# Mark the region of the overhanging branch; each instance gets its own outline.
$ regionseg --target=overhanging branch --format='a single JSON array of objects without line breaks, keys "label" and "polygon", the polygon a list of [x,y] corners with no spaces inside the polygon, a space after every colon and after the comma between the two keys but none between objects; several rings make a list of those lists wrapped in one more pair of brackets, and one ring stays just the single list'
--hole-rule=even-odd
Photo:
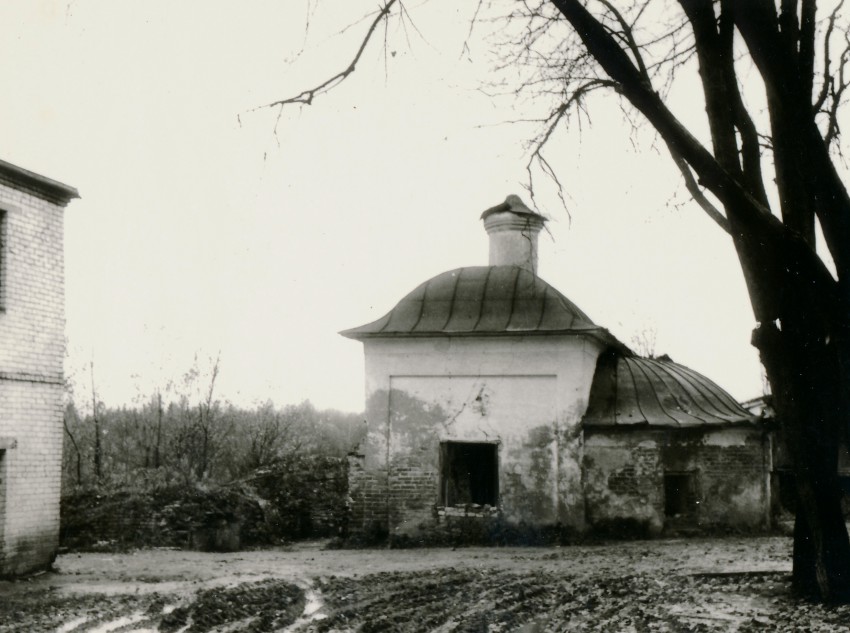
[{"label": "overhanging branch", "polygon": [[684,180],[686,188],[694,200],[718,226],[727,233],[730,233],[729,223],[727,219],[720,210],[715,207],[705,195],[694,177],[690,168],[685,160],[671,149],[670,152],[673,160],[680,172]]},{"label": "overhanging branch", "polygon": [[303,91],[295,96],[275,101],[254,109],[281,107],[292,104],[311,105],[315,97],[325,93],[342,82],[353,73],[366,48],[380,24],[386,20],[395,4],[400,4],[400,0],[387,0],[386,4],[379,10],[363,38],[357,51],[349,65],[341,71],[312,88]]},{"label": "overhanging branch", "polygon": [[550,113],[545,122],[547,126],[532,144],[533,149],[526,165],[526,171],[528,175],[528,191],[534,203],[535,197],[532,166],[535,162],[540,166],[544,174],[548,176],[556,185],[558,197],[566,210],[567,205],[564,196],[564,188],[555,171],[542,153],[544,148],[550,140],[559,123],[568,116],[572,108],[581,108],[582,99],[593,91],[602,88],[617,88],[616,82],[600,78],[591,80],[581,85],[574,90],[567,100]]}]

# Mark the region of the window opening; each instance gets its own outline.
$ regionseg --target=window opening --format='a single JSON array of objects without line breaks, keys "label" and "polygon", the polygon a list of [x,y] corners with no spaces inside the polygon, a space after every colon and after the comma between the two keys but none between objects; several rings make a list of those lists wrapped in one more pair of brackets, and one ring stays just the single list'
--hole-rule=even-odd
[{"label": "window opening", "polygon": [[672,517],[694,515],[697,509],[697,499],[694,473],[684,472],[677,473],[664,473],[665,516]]},{"label": "window opening", "polygon": [[472,504],[496,506],[498,502],[498,445],[494,443],[445,442],[441,444],[441,503],[446,506]]}]

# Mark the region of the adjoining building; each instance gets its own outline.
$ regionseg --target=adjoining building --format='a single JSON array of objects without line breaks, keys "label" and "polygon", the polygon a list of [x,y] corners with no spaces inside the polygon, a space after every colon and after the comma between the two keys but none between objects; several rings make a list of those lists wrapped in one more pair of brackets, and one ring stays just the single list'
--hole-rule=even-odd
[{"label": "adjoining building", "polygon": [[63,437],[64,288],[63,209],[71,199],[78,197],[76,189],[0,160],[0,576],[19,574],[49,567],[58,549],[60,484]]},{"label": "adjoining building", "polygon": [[553,526],[579,531],[629,525],[655,535],[666,528],[722,526],[756,528],[769,522],[771,439],[757,419],[709,379],[666,358],[640,358],[537,274],[538,235],[546,219],[524,205],[517,196],[509,196],[505,202],[484,212],[482,219],[490,240],[489,265],[447,271],[422,283],[379,320],[340,333],[365,345],[367,436],[350,465],[351,532],[381,529],[392,535],[411,535],[449,523],[455,518],[496,517],[512,525]]}]

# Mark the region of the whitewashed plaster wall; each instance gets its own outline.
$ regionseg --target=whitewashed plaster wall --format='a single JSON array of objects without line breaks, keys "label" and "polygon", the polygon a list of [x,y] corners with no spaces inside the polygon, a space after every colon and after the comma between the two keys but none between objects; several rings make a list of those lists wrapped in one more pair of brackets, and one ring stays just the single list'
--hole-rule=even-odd
[{"label": "whitewashed plaster wall", "polygon": [[[438,498],[439,443],[445,441],[498,442],[500,509],[507,520],[544,524],[559,523],[583,530],[585,520],[582,487],[580,421],[585,411],[596,364],[602,345],[591,337],[576,335],[510,336],[366,339],[365,344],[367,419],[369,431],[364,448],[366,470],[387,472],[388,487],[393,487],[393,472],[406,473],[400,480],[420,482],[404,494],[422,497],[415,503],[399,500],[391,521],[399,532],[427,519]],[[388,490],[388,499],[397,498]]]}]

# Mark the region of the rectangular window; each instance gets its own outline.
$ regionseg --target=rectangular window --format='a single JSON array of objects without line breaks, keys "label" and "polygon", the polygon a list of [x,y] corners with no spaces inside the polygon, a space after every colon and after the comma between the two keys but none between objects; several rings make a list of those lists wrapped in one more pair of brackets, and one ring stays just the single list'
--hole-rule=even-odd
[{"label": "rectangular window", "polygon": [[697,507],[696,478],[693,472],[664,472],[664,479],[665,517],[683,517],[692,516],[696,513]]},{"label": "rectangular window", "polygon": [[498,506],[498,445],[494,443],[450,442],[442,442],[441,447],[441,503],[446,506],[472,504]]}]

